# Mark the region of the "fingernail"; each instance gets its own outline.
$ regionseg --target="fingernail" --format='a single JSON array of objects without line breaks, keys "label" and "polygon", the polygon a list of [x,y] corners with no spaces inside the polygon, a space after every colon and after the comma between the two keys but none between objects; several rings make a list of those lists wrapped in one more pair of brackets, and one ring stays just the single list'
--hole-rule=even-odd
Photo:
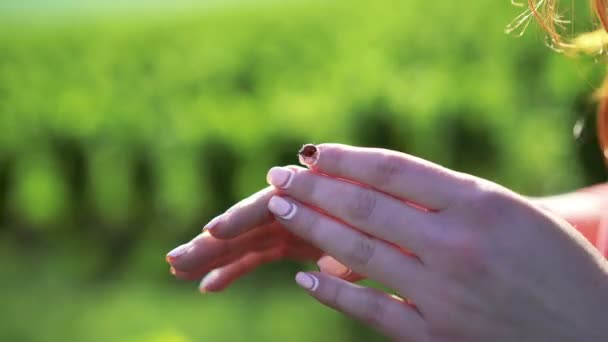
[{"label": "fingernail", "polygon": [[299,150],[298,155],[300,163],[301,163],[310,167],[314,166],[318,161],[320,152],[319,151],[319,150],[315,145],[311,144],[306,144]]},{"label": "fingernail", "polygon": [[309,291],[313,292],[317,290],[319,283],[319,282],[318,278],[310,274],[302,272],[297,273],[297,274],[295,278],[297,284],[303,288]]},{"label": "fingernail", "polygon": [[269,170],[267,177],[267,182],[272,185],[282,189],[288,189],[294,177],[294,171],[288,168],[280,167],[274,167]]},{"label": "fingernail", "polygon": [[169,252],[166,257],[167,261],[171,262],[185,254],[189,251],[191,247],[192,247],[190,243],[188,243],[177,247]]},{"label": "fingernail", "polygon": [[207,288],[219,278],[220,272],[219,270],[213,270],[207,274],[201,281],[199,287],[199,292],[204,293],[208,292]]},{"label": "fingernail", "polygon": [[295,204],[291,203],[286,200],[282,198],[277,196],[273,196],[270,200],[268,204],[268,208],[272,213],[281,218],[285,220],[289,220],[293,218],[297,212],[297,208]]},{"label": "fingernail", "polygon": [[214,228],[224,219],[225,215],[226,214],[222,214],[214,218],[208,223],[203,227],[203,230],[211,230]]},{"label": "fingernail", "polygon": [[170,267],[170,272],[172,275],[176,275],[176,271],[174,267]]},{"label": "fingernail", "polygon": [[345,278],[352,273],[352,270],[340,263],[332,257],[328,256],[323,256],[316,262],[321,271],[338,277]]}]

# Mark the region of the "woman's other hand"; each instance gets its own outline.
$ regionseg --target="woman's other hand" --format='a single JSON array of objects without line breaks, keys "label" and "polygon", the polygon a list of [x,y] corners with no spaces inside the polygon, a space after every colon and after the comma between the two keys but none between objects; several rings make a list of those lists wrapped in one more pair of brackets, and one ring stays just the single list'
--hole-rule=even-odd
[{"label": "woman's other hand", "polygon": [[266,188],[235,205],[205,226],[205,231],[186,244],[177,247],[165,257],[171,266],[171,271],[177,278],[192,281],[203,279],[200,284],[200,290],[204,292],[217,292],[223,290],[236,280],[252,271],[260,265],[285,259],[300,261],[312,261],[316,260],[321,270],[327,273],[350,280],[357,280],[361,278],[329,256],[323,256],[320,250],[282,227],[268,211],[267,205],[274,192],[273,188]]}]

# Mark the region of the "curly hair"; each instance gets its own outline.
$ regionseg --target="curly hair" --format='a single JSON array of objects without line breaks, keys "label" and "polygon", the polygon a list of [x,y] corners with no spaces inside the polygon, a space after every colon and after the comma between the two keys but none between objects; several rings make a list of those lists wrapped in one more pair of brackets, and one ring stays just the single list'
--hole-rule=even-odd
[{"label": "curly hair", "polygon": [[[533,17],[539,25],[547,34],[547,42],[550,47],[560,52],[568,54],[576,54],[583,53],[588,54],[603,55],[607,53],[608,45],[608,0],[591,0],[591,7],[597,19],[596,27],[594,31],[581,34],[574,37],[566,38],[560,33],[568,22],[559,14],[559,0],[525,0],[528,4],[511,0],[512,4],[528,8],[506,27],[506,33],[523,34]],[[598,105],[597,119],[598,137],[601,151],[608,167],[608,75],[596,94]]]}]

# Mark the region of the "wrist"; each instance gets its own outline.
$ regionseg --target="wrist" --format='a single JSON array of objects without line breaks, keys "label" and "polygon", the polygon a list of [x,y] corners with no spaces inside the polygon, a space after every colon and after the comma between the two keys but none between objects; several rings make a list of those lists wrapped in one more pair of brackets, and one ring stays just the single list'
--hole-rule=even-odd
[{"label": "wrist", "polygon": [[593,244],[599,247],[602,244],[608,243],[605,236],[608,232],[602,232],[606,229],[601,226],[602,219],[606,217],[605,210],[608,206],[608,184],[603,184],[598,186],[582,189],[571,193],[547,197],[535,198],[529,198],[530,201],[538,207],[551,213],[567,221],[589,240]]}]

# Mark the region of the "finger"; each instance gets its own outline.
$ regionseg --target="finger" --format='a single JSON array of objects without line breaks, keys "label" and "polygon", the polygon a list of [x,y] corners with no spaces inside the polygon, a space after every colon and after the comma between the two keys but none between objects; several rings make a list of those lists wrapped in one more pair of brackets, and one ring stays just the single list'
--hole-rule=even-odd
[{"label": "finger", "polygon": [[344,265],[332,257],[327,255],[325,255],[318,260],[317,264],[321,272],[349,281],[354,282],[364,279],[364,277],[354,272],[349,268]]},{"label": "finger", "polygon": [[428,250],[428,233],[432,232],[434,227],[440,226],[439,221],[439,214],[426,212],[416,209],[395,198],[378,191],[349,182],[329,177],[301,168],[297,169],[293,168],[276,167],[269,170],[267,180],[279,189],[282,194],[289,196],[309,205],[320,209],[354,227],[379,238],[396,244],[418,254]]},{"label": "finger", "polygon": [[199,290],[202,292],[218,292],[223,290],[237,279],[254,270],[261,265],[282,259],[284,256],[284,249],[278,248],[275,248],[261,252],[255,252],[246,255],[239,260],[229,265],[219,268],[213,270],[203,278],[199,286]]},{"label": "finger", "polygon": [[173,275],[178,279],[188,281],[198,281],[212,270],[232,264],[245,256],[245,255],[257,252],[262,252],[268,249],[277,248],[281,247],[277,245],[275,246],[259,247],[259,248],[247,251],[235,251],[225,255],[221,255],[211,259],[206,260],[200,264],[197,268],[188,270],[186,271],[178,269],[172,266],[170,270]]},{"label": "finger", "polygon": [[[257,253],[268,253],[269,250],[277,249],[283,252],[282,257],[290,260],[304,262],[317,259],[322,255],[321,251],[299,239],[289,239],[285,244],[268,246],[266,249],[258,248],[244,253],[240,252],[216,258],[212,261],[205,264],[195,270],[186,272],[177,270],[172,267],[170,272],[179,279],[189,281],[199,280],[213,270],[230,266],[235,263],[239,263],[240,260],[246,256]],[[231,282],[242,275],[237,275]],[[266,262],[274,261],[274,259]]]},{"label": "finger", "polygon": [[212,270],[216,268],[224,266],[234,262],[243,256],[241,255],[231,255],[219,258],[218,258],[213,261],[206,264],[197,269],[190,271],[182,271],[175,269],[172,265],[170,268],[170,272],[178,279],[186,281],[197,281]]},{"label": "finger", "polygon": [[263,251],[250,253],[230,264],[213,270],[202,279],[199,288],[202,292],[217,292],[222,291],[232,284],[236,280],[255,270],[259,266],[284,259],[299,261],[309,261],[311,255],[317,255],[321,253],[309,246],[302,245],[292,246],[286,248],[273,248]]},{"label": "finger", "polygon": [[[269,210],[274,213],[279,221],[287,229],[306,240],[326,253],[332,256],[354,271],[377,281],[403,294],[407,291],[407,296],[415,300],[421,291],[419,281],[423,278],[425,272],[421,263],[416,259],[403,253],[396,248],[381,240],[366,235],[312,209],[292,199],[275,196],[269,201]],[[393,272],[397,268],[401,272]]]},{"label": "finger", "polygon": [[224,213],[210,221],[204,228],[214,236],[221,239],[229,239],[254,228],[271,222],[272,217],[267,209],[267,204],[274,191],[273,187],[268,187],[239,202],[230,208]]},{"label": "finger", "polygon": [[[266,252],[266,250],[262,250],[258,252],[257,251],[241,254],[235,254],[219,258],[210,263],[208,263],[201,267],[197,269],[189,271],[179,271],[172,267],[171,272],[175,277],[181,280],[190,281],[200,281],[200,279],[209,275],[218,269],[229,268],[237,263],[246,256],[251,255],[258,253],[262,253]],[[272,247],[267,250],[273,249],[277,249],[277,247]]]},{"label": "finger", "polygon": [[287,232],[281,229],[276,229],[271,225],[266,225],[259,229],[253,230],[235,238],[228,240],[219,239],[213,236],[208,232],[204,232],[185,245],[180,246],[167,254],[167,260],[175,269],[183,272],[187,272],[202,268],[220,257],[227,255],[234,255],[241,256],[249,252],[263,250],[271,246],[279,245],[285,241]]},{"label": "finger", "polygon": [[399,341],[426,341],[426,323],[417,311],[407,303],[400,299],[375,289],[360,286],[332,276],[316,272],[305,273],[301,272],[296,275],[296,283],[307,290],[310,295],[322,303],[356,319],[370,326],[390,338]]},{"label": "finger", "polygon": [[381,191],[415,203],[429,209],[439,210],[444,209],[458,197],[461,189],[470,187],[471,177],[448,169],[422,159],[403,153],[383,149],[354,147],[340,144],[321,144],[316,146],[317,150],[313,165],[307,165],[315,171],[340,178],[348,179],[362,184],[366,184]]}]

